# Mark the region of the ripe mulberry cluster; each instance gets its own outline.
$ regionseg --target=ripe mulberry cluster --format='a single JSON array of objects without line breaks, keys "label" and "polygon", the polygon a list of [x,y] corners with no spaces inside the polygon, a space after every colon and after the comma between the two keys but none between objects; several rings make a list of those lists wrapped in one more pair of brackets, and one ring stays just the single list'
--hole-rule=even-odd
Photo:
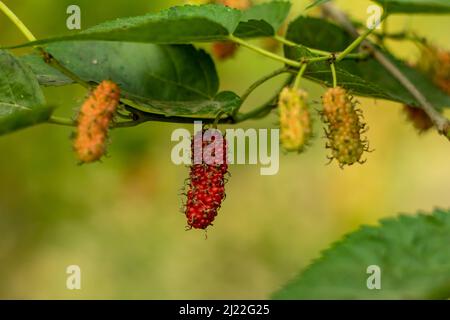
[{"label": "ripe mulberry cluster", "polygon": [[307,104],[307,92],[303,90],[287,87],[285,87],[282,91],[279,98],[278,107],[280,118],[280,140],[284,149],[288,151],[294,151],[301,152],[310,139],[312,132],[310,115]]},{"label": "ripe mulberry cluster", "polygon": [[[228,172],[227,149],[227,145],[226,140],[218,130],[214,131],[220,135],[221,139],[216,139],[214,135],[202,138],[205,131],[199,133],[193,138],[191,146],[192,152],[192,163],[190,167],[190,171],[187,194],[187,200],[185,210],[185,214],[187,218],[188,228],[205,229],[212,224],[225,197],[225,176]],[[212,152],[206,155],[202,150],[206,150],[211,147]],[[197,157],[201,154],[201,160]]]},{"label": "ripe mulberry cluster", "polygon": [[120,95],[120,89],[114,82],[108,81],[102,81],[92,93],[82,106],[77,119],[77,129],[74,142],[74,149],[80,162],[83,163],[90,163],[98,160],[106,153],[106,144],[108,135],[108,131],[119,103]]},{"label": "ripe mulberry cluster", "polygon": [[351,165],[357,162],[362,162],[361,159],[363,152],[368,150],[367,142],[362,140],[361,136],[366,126],[361,122],[359,112],[356,108],[355,103],[347,93],[346,90],[340,87],[336,87],[327,90],[323,97],[323,111],[322,115],[324,122],[328,125],[328,130],[324,130],[329,141],[326,147],[331,149],[332,153],[331,159],[336,159],[342,167],[346,165]]}]

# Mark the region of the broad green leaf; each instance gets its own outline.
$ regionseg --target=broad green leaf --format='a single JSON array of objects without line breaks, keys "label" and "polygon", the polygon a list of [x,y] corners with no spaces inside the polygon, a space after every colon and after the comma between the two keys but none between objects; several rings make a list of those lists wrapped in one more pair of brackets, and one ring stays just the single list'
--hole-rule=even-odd
[{"label": "broad green leaf", "polygon": [[[373,227],[366,226],[348,235],[323,252],[320,258],[315,261],[304,271],[285,287],[273,295],[274,299],[445,299],[450,298],[450,251],[448,247],[450,240],[450,212],[437,210],[431,215],[404,216],[381,220],[379,226]],[[367,281],[374,271],[368,274],[367,269],[370,266],[378,266],[381,273],[381,289],[368,290]]]},{"label": "broad green leaf", "polygon": [[158,44],[186,44],[196,42],[210,42],[227,40],[229,35],[234,34],[240,37],[257,37],[274,35],[287,17],[291,6],[290,2],[284,1],[275,1],[254,6],[246,11],[241,11],[220,5],[212,4],[196,6],[185,5],[173,7],[155,14],[125,18],[105,22],[81,32],[70,35],[39,40],[14,47],[19,47],[65,41],[82,40],[112,41],[125,42],[138,42]]},{"label": "broad green leaf", "polygon": [[128,42],[137,42],[161,44],[182,44],[196,42],[215,41],[226,40],[228,35],[232,34],[236,29],[242,16],[242,12],[231,8],[220,5],[211,5],[191,6],[193,5],[177,6],[157,13],[153,13],[142,16],[123,18],[105,22],[81,32],[66,36],[40,40],[22,45],[25,46],[70,40],[98,40]]},{"label": "broad green leaf", "polygon": [[[239,100],[236,105],[236,95],[227,94],[223,95],[218,95],[219,82],[216,70],[213,62],[209,55],[202,50],[197,50],[191,45],[160,45],[136,43],[97,41],[78,41],[76,42],[61,42],[50,44],[47,50],[67,68],[86,81],[98,83],[106,79],[116,82],[121,88],[123,97],[140,105],[142,111],[157,112],[167,115],[190,116],[201,116],[214,115],[221,111],[228,113],[239,106]],[[46,78],[53,84],[58,78]],[[39,72],[42,68],[35,66],[34,70]]]},{"label": "broad green leaf", "polygon": [[52,109],[45,106],[45,100],[36,78],[28,66],[23,63],[6,51],[0,49],[0,135],[45,121],[51,116]]},{"label": "broad green leaf", "polygon": [[[364,61],[354,61],[346,60],[337,64],[337,71],[338,83],[348,89],[355,95],[365,96],[390,100],[415,106],[420,105],[411,94],[374,59],[368,59]],[[342,51],[352,42],[352,38],[342,29],[334,24],[315,18],[300,17],[290,24],[287,36],[291,40],[305,46],[335,52]],[[408,77],[437,109],[450,107],[450,97],[434,85],[431,80],[417,70],[408,66],[386,51],[386,56]],[[332,75],[328,64],[324,62],[311,64],[304,75],[309,79],[331,86]],[[293,59],[299,59],[303,56],[311,56],[310,52],[302,47],[285,47],[286,56]]]},{"label": "broad green leaf", "polygon": [[228,91],[224,91],[219,93],[211,99],[196,100],[190,101],[139,101],[139,99],[134,100],[141,104],[141,110],[146,111],[156,111],[167,116],[176,116],[212,118],[222,112],[226,114],[230,114],[241,105],[241,100],[239,96],[232,92]]},{"label": "broad green leaf", "polygon": [[428,13],[441,14],[450,13],[450,0],[373,0],[385,8],[388,13]]},{"label": "broad green leaf", "polygon": [[252,37],[271,36],[275,35],[286,19],[291,8],[291,3],[286,1],[273,1],[253,6],[249,9],[244,11],[240,22],[237,29],[234,34],[239,37]]},{"label": "broad green leaf", "polygon": [[72,80],[66,76],[43,61],[42,57],[34,54],[27,55],[18,57],[21,61],[28,65],[36,76],[40,84],[44,86],[62,86],[72,84],[74,80]]},{"label": "broad green leaf", "polygon": [[8,133],[31,126],[39,124],[47,121],[50,117],[53,111],[53,108],[45,106],[39,106],[31,109],[29,108],[21,107],[17,105],[12,105],[0,102],[0,135]]},{"label": "broad green leaf", "polygon": [[330,1],[331,0],[315,0],[314,2],[306,7],[306,9],[309,9],[320,5]]}]

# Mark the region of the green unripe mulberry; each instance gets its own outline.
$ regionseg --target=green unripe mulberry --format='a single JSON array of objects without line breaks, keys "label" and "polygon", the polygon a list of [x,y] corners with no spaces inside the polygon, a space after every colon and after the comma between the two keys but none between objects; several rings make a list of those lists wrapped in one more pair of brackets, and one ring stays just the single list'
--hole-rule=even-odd
[{"label": "green unripe mulberry", "polygon": [[312,134],[310,113],[309,112],[307,104],[307,92],[300,89],[285,87],[279,96],[278,107],[280,119],[280,138],[281,144],[286,151],[295,151],[300,152],[308,142]]},{"label": "green unripe mulberry", "polygon": [[363,153],[368,150],[367,142],[361,138],[365,125],[361,121],[359,113],[361,111],[356,109],[355,103],[347,93],[346,90],[340,87],[336,87],[328,90],[324,95],[322,99],[323,105],[323,120],[329,129],[325,131],[329,141],[326,147],[331,149],[332,153],[331,159],[336,159],[342,167],[346,165],[351,165],[357,162],[362,163],[361,158]]}]

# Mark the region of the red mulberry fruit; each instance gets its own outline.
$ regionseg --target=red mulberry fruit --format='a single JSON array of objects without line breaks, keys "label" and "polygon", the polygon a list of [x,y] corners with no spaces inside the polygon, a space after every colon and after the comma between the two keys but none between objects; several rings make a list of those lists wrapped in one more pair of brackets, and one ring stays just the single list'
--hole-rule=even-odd
[{"label": "red mulberry fruit", "polygon": [[[192,163],[190,167],[190,173],[187,192],[187,200],[185,210],[185,214],[187,218],[188,228],[205,229],[212,224],[225,197],[225,176],[228,172],[227,149],[226,140],[218,130],[209,129],[211,130],[200,132],[192,139]],[[208,131],[216,134],[207,137]],[[204,150],[212,150],[209,154],[205,154]],[[201,154],[201,158],[197,155]]]}]

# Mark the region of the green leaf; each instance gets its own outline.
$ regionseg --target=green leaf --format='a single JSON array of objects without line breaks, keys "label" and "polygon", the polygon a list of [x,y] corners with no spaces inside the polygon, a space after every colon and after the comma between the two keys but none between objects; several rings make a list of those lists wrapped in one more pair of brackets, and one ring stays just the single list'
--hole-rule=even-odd
[{"label": "green leaf", "polygon": [[196,6],[186,5],[184,6],[177,6],[157,13],[153,13],[142,16],[130,17],[105,22],[81,32],[66,36],[45,39],[27,43],[18,47],[72,40],[96,40],[137,42],[161,44],[182,44],[195,42],[214,41],[226,40],[228,35],[232,34],[238,26],[242,16],[242,12],[231,8],[220,5],[206,5]]},{"label": "green leaf", "polygon": [[[416,99],[393,77],[374,59],[368,59],[364,61],[357,61],[345,60],[337,64],[337,71],[338,83],[348,89],[355,95],[385,99],[415,106],[420,106]],[[351,36],[342,29],[336,25],[317,18],[300,17],[290,24],[287,35],[288,39],[305,46],[334,52],[343,51],[352,41]],[[400,61],[388,52],[384,52],[386,56],[405,74],[437,109],[450,107],[450,97],[440,90],[424,74]],[[324,84],[330,87],[332,77],[329,65],[324,62],[311,64],[306,71],[305,77]],[[299,59],[303,56],[313,56],[308,50],[302,47],[285,47],[285,55],[292,59]]]},{"label": "green leaf", "polygon": [[426,13],[443,14],[450,13],[450,0],[373,0],[385,8],[388,13],[415,13],[419,14],[422,13]]},{"label": "green leaf", "polygon": [[[381,220],[380,225],[376,227],[363,227],[359,230],[346,236],[341,240],[322,253],[321,257],[315,261],[289,284],[274,295],[274,299],[446,299],[450,297],[450,251],[448,247],[450,240],[450,212],[436,210],[432,215],[403,216]],[[381,290],[368,290],[367,285],[367,280],[371,274],[367,274],[367,268],[373,265],[379,266],[381,273]]]},{"label": "green leaf", "polygon": [[152,101],[150,105],[149,102],[136,100],[141,106],[140,110],[152,112],[156,111],[157,112],[162,113],[167,116],[175,116],[212,118],[216,116],[221,112],[226,114],[230,114],[241,105],[241,100],[239,96],[232,92],[228,91],[218,93],[213,99],[205,100],[181,101]]},{"label": "green leaf", "polygon": [[320,5],[330,1],[331,0],[315,0],[314,2],[306,7],[306,9],[310,9],[312,8]]},{"label": "green leaf", "polygon": [[29,126],[44,122],[51,116],[52,109],[45,106],[45,100],[36,78],[28,66],[23,63],[6,51],[0,49],[0,135]]},{"label": "green leaf", "polygon": [[27,55],[18,57],[19,60],[28,65],[36,76],[40,84],[44,86],[62,86],[72,84],[73,80],[69,78],[43,61],[42,57],[34,54]]},{"label": "green leaf", "polygon": [[196,42],[211,42],[228,40],[228,36],[232,34],[242,37],[257,37],[274,35],[287,17],[291,6],[290,2],[284,1],[275,1],[254,6],[244,12],[221,5],[213,4],[194,6],[187,5],[173,7],[155,14],[149,14],[142,16],[123,18],[105,22],[81,32],[70,35],[40,40],[13,47],[15,48],[36,45],[40,45],[55,42],[79,40],[114,41],[125,42],[138,42],[158,44],[186,44]]},{"label": "green leaf", "polygon": [[[223,99],[223,95],[218,95],[219,83],[217,73],[213,62],[209,55],[202,50],[197,50],[191,45],[160,45],[136,43],[97,41],[79,41],[75,42],[60,42],[49,45],[47,49],[51,54],[67,68],[85,81],[98,83],[106,79],[116,82],[121,88],[123,97],[139,105],[141,111],[156,112],[172,116],[205,116],[214,115],[221,111],[228,112],[240,105],[236,103],[236,96],[225,95],[228,99]],[[45,78],[49,84],[55,83],[60,77]],[[44,70],[35,66],[35,71]],[[42,75],[38,73],[38,77],[42,79]]]},{"label": "green leaf", "polygon": [[250,37],[254,37],[271,36],[275,35],[286,19],[291,8],[291,3],[286,1],[273,1],[253,6],[247,10],[244,11],[240,22],[234,34],[239,37],[243,38]]}]

